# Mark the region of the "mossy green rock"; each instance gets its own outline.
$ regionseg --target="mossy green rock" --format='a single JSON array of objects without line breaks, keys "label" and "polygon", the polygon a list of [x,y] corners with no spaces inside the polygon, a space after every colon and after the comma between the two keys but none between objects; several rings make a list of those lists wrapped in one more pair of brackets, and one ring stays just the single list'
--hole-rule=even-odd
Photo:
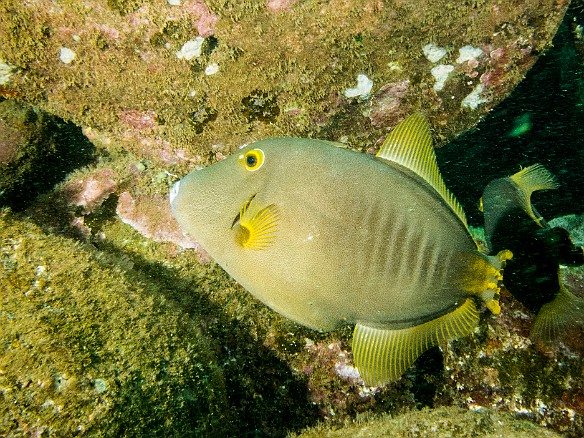
[{"label": "mossy green rock", "polygon": [[80,128],[74,125],[31,106],[15,100],[4,100],[0,96],[0,206],[10,205],[12,209],[23,210],[40,193],[47,191],[75,167],[90,163],[95,148],[82,134]]},{"label": "mossy green rock", "polygon": [[420,411],[414,411],[395,417],[387,415],[375,418],[358,420],[344,427],[332,429],[324,427],[311,428],[295,437],[300,438],[368,437],[372,438],[391,437],[419,437],[430,436],[435,438],[464,437],[507,437],[511,438],[526,437],[557,437],[562,436],[554,432],[545,429],[525,420],[522,420],[511,414],[505,414],[485,409],[478,411],[471,411],[456,407],[443,407],[435,409],[427,409]]},{"label": "mossy green rock", "polygon": [[195,315],[188,315],[166,298],[163,293],[131,273],[131,264],[125,266],[112,256],[66,238],[45,234],[35,225],[25,220],[19,221],[11,213],[0,213],[0,424],[0,436],[70,436],[87,433],[93,436],[204,436],[229,434],[223,376]]}]

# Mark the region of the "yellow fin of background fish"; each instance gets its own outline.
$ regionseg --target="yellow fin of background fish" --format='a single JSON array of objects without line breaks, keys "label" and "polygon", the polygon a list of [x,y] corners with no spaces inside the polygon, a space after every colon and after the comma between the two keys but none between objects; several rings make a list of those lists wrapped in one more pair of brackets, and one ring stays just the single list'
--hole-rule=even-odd
[{"label": "yellow fin of background fish", "polygon": [[560,284],[560,289],[554,300],[543,305],[538,313],[533,326],[530,332],[531,339],[537,344],[544,345],[557,341],[566,330],[575,325],[584,323],[584,299],[577,297]]},{"label": "yellow fin of background fish", "polygon": [[434,188],[437,193],[443,198],[446,203],[459,218],[468,230],[467,220],[464,211],[452,193],[448,190],[439,170],[434,150],[429,126],[425,117],[420,114],[413,114],[396,126],[387,137],[376,156],[396,163],[407,168],[418,175]]},{"label": "yellow fin of background fish", "polygon": [[509,177],[517,186],[519,190],[518,199],[520,206],[539,226],[544,226],[542,217],[538,215],[532,206],[530,199],[531,195],[534,191],[543,190],[557,189],[559,186],[554,177],[547,169],[540,164],[535,164],[525,168]]},{"label": "yellow fin of background fish", "polygon": [[262,206],[253,197],[241,206],[239,214],[239,219],[234,223],[235,237],[237,242],[245,248],[255,250],[261,250],[270,246],[274,239],[278,222],[279,212],[275,205]]},{"label": "yellow fin of background fish", "polygon": [[478,324],[479,316],[473,300],[469,298],[460,306],[451,312],[435,319],[416,326],[400,329],[387,329],[370,327],[361,323],[356,324],[353,337],[352,347],[354,362],[366,384],[370,386],[380,386],[399,378],[423,352],[443,341],[460,337],[470,334]]}]

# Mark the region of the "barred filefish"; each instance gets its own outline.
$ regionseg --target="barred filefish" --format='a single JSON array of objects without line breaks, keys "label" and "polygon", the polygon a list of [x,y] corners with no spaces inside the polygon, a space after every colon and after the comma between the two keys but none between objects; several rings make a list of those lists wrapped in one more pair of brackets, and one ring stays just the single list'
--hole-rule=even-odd
[{"label": "barred filefish", "polygon": [[482,301],[494,313],[499,313],[498,294],[502,266],[509,253],[505,251],[494,257],[482,254],[470,234],[462,208],[447,189],[439,172],[426,119],[416,113],[392,130],[376,157],[346,149],[335,143],[311,139],[281,138],[263,140],[244,147],[224,160],[204,169],[192,172],[174,185],[171,195],[171,204],[175,217],[184,231],[194,237],[227,272],[254,296],[279,313],[305,326],[322,331],[332,330],[346,324],[355,324],[352,347],[355,364],[367,385],[381,385],[399,378],[421,353],[440,342],[470,334],[478,323],[477,303]]}]

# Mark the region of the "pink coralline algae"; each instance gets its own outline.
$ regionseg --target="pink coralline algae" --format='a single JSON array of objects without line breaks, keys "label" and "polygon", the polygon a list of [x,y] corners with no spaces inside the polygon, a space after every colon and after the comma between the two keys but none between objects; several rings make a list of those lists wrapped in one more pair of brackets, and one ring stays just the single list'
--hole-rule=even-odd
[{"label": "pink coralline algae", "polygon": [[193,25],[197,30],[200,37],[207,37],[213,35],[215,32],[215,26],[219,18],[217,15],[211,13],[207,6],[201,1],[196,1],[185,3],[185,8],[194,18]]},{"label": "pink coralline algae", "polygon": [[149,196],[143,195],[137,195],[133,196],[128,192],[123,192],[119,197],[116,211],[121,220],[135,229],[144,236],[158,242],[171,242],[182,248],[195,249],[202,260],[207,260],[207,255],[197,242],[183,234],[173,217],[170,207],[168,196],[158,195]]},{"label": "pink coralline algae", "polygon": [[142,111],[130,109],[119,111],[118,115],[121,121],[126,125],[131,128],[138,130],[149,130],[154,129],[157,125],[157,118],[156,114],[152,111]]},{"label": "pink coralline algae", "polygon": [[480,81],[486,88],[499,89],[503,89],[509,86],[508,82],[510,73],[517,66],[521,66],[521,68],[526,70],[530,68],[538,58],[533,54],[530,46],[524,47],[522,41],[514,41],[505,48],[501,47],[495,48],[491,46],[483,47],[489,55],[487,59],[487,66],[486,70],[480,77]]},{"label": "pink coralline algae", "polygon": [[292,6],[298,1],[296,0],[269,0],[267,4],[267,8],[272,12],[277,12],[288,9]]},{"label": "pink coralline algae", "polygon": [[[156,161],[165,165],[171,165],[184,162],[197,162],[197,157],[190,157],[184,149],[175,150],[168,141],[161,139],[137,138],[130,150],[134,151],[139,156]],[[127,137],[127,139],[131,141],[131,136]]]},{"label": "pink coralline algae", "polygon": [[347,350],[342,349],[340,341],[334,341],[330,343],[325,343],[321,342],[315,343],[307,339],[306,344],[306,350],[310,353],[311,357],[310,365],[306,365],[303,369],[304,374],[311,374],[315,366],[322,370],[327,370],[332,375],[336,374],[353,382],[361,383],[363,382],[357,370],[352,365],[351,361],[349,360],[350,354]]},{"label": "pink coralline algae", "polygon": [[63,187],[62,192],[69,205],[81,207],[83,214],[89,213],[98,207],[113,193],[117,190],[116,176],[112,169],[99,169],[81,179],[71,181]]},{"label": "pink coralline algae", "polygon": [[400,121],[413,111],[411,107],[406,104],[406,100],[411,94],[410,81],[406,80],[398,82],[389,83],[382,86],[373,98],[370,116],[371,123],[375,127],[395,126]]},{"label": "pink coralline algae", "polygon": [[[116,143],[124,147],[125,149],[142,158],[166,165],[173,165],[179,163],[189,163],[193,166],[201,163],[204,159],[199,155],[192,155],[182,148],[174,148],[169,141],[159,137],[152,137],[152,131],[147,130],[127,129],[120,135],[115,136],[103,131],[90,127],[83,127],[83,133],[91,142],[104,148],[107,148]],[[151,135],[143,135],[148,132]]]},{"label": "pink coralline algae", "polygon": [[353,365],[351,359],[351,354],[339,340],[332,339],[328,342],[315,342],[306,338],[305,351],[309,354],[298,367],[299,371],[306,375],[310,401],[318,407],[322,418],[327,419],[333,416],[339,419],[349,414],[349,412],[362,411],[372,407],[374,400],[373,395],[377,394],[382,389],[366,387],[357,370]]}]

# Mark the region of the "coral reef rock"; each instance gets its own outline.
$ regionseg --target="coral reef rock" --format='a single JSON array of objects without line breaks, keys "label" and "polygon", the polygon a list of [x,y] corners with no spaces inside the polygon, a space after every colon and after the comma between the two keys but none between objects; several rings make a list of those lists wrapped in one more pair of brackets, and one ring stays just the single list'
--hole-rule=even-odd
[{"label": "coral reef rock", "polygon": [[552,431],[546,430],[532,423],[517,418],[509,414],[503,414],[485,409],[470,411],[454,407],[449,408],[426,409],[419,411],[414,411],[398,416],[393,417],[388,415],[368,419],[364,418],[345,426],[332,429],[325,426],[318,426],[295,436],[299,438],[327,438],[357,436],[365,436],[373,438],[395,437],[431,436],[436,438],[458,436],[527,438],[535,436],[542,437],[560,437],[561,435]]},{"label": "coral reef rock", "polygon": [[108,134],[139,155],[147,153],[167,162],[181,163],[208,153],[212,145],[221,144],[229,148],[264,137],[285,135],[312,136],[335,140],[345,137],[357,147],[376,142],[405,115],[423,109],[444,141],[476,124],[480,117],[508,95],[541,53],[548,48],[570,2],[561,0],[454,2],[386,1],[374,0],[309,2],[252,0],[233,2],[191,0],[182,2],[121,0],[117,1],[93,0],[84,2],[33,0],[25,2],[9,1],[0,4],[0,93],[14,95],[92,131],[97,138]]},{"label": "coral reef rock", "polygon": [[76,167],[90,163],[94,147],[74,124],[65,122],[57,117],[15,100],[5,100],[0,96],[0,206],[10,205],[13,210],[21,210],[27,207],[38,194],[50,190],[55,183],[61,180]]}]

